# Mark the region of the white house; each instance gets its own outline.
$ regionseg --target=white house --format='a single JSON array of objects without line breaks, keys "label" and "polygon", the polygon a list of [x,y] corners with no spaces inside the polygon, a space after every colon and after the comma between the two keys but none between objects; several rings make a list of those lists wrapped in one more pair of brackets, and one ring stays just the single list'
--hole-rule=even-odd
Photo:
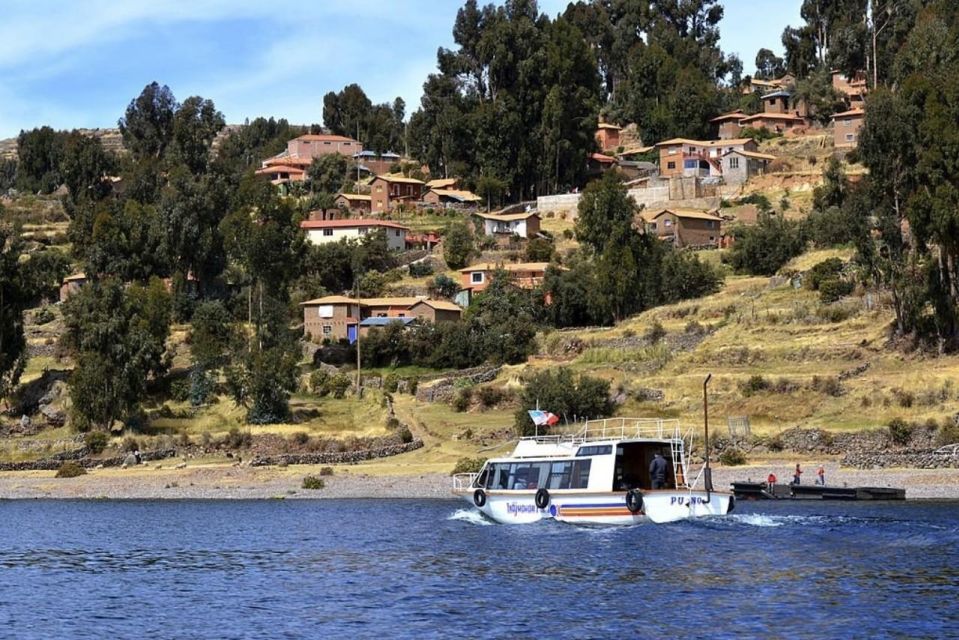
[{"label": "white house", "polygon": [[385,232],[388,248],[392,250],[404,250],[406,246],[406,237],[410,228],[394,222],[383,220],[359,219],[345,219],[341,220],[310,220],[301,222],[300,226],[306,231],[308,241],[316,245],[339,241],[343,239],[361,239],[367,235],[381,230]]},{"label": "white house", "polygon": [[520,213],[502,215],[481,213],[473,214],[482,220],[484,233],[488,235],[516,235],[523,238],[533,237],[540,232],[540,217],[535,212],[522,212]]}]

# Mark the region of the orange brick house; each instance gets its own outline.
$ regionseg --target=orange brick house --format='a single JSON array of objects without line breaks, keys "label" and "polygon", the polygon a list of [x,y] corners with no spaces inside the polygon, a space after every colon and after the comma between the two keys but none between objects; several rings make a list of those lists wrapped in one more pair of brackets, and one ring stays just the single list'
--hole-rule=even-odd
[{"label": "orange brick house", "polygon": [[703,141],[679,138],[662,141],[656,145],[660,154],[659,174],[665,178],[688,176],[715,177],[722,175],[722,156],[730,151],[736,150],[755,151],[759,148],[752,138],[739,138]]},{"label": "orange brick house", "polygon": [[721,230],[722,218],[712,212],[693,209],[667,208],[665,209],[644,211],[640,214],[647,233],[652,233],[660,239],[671,243],[678,248],[689,247],[719,247],[721,239]]},{"label": "orange brick house", "polygon": [[724,140],[738,138],[741,130],[740,121],[747,116],[742,110],[736,110],[731,112],[724,114],[710,120],[712,124],[716,125],[717,129],[718,138]]},{"label": "orange brick house", "polygon": [[400,204],[417,202],[421,200],[427,186],[423,181],[398,174],[384,174],[375,176],[370,185],[371,189],[371,209],[373,213],[378,214],[388,213]]},{"label": "orange brick house", "polygon": [[859,133],[864,122],[865,114],[864,110],[858,108],[832,115],[834,142],[835,149],[848,149],[858,147]]},{"label": "orange brick house", "polygon": [[621,128],[613,124],[604,122],[599,124],[595,134],[595,138],[601,151],[616,150],[620,145],[620,136]]}]

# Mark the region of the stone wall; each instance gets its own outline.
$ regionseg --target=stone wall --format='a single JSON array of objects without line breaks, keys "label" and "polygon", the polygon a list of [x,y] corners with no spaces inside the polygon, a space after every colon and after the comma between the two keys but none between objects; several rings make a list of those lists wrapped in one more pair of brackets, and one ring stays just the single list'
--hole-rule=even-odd
[{"label": "stone wall", "polygon": [[250,462],[251,466],[287,465],[308,464],[353,464],[363,461],[397,455],[418,449],[424,446],[423,441],[415,438],[412,442],[401,444],[396,444],[374,449],[340,452],[311,453],[295,454],[281,454],[269,456],[256,457]]},{"label": "stone wall", "polygon": [[455,392],[455,385],[462,380],[471,385],[491,382],[499,373],[502,367],[479,367],[473,369],[463,370],[454,374],[441,378],[430,384],[420,383],[417,388],[416,399],[422,402],[447,402],[452,399]]},{"label": "stone wall", "polygon": [[[58,470],[65,461],[73,461],[85,468],[106,467],[118,467],[123,465],[125,460],[130,454],[128,453],[108,458],[88,458],[89,450],[85,447],[84,447],[45,459],[33,461],[0,463],[0,471],[19,471]],[[167,449],[145,452],[141,452],[141,458],[143,462],[158,460],[174,457],[177,452],[173,449]]]},{"label": "stone wall", "polygon": [[[673,189],[668,185],[628,190],[628,194],[635,200],[637,205],[649,209],[653,209],[673,207],[677,208],[712,209],[718,207],[720,203],[720,198],[711,196],[703,197],[693,189],[679,186]],[[579,201],[581,194],[560,194],[558,195],[542,196],[537,199],[537,209],[541,216],[549,212],[566,214],[568,219],[575,220]]]},{"label": "stone wall", "polygon": [[841,463],[842,465],[861,469],[884,468],[952,469],[959,468],[959,454],[938,454],[932,451],[925,452],[897,453],[875,452],[867,452],[848,454],[843,457]]}]

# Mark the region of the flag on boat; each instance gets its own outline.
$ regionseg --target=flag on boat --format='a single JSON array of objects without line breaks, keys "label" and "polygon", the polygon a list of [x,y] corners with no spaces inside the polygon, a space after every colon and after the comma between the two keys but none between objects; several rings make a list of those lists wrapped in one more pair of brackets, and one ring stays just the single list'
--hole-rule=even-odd
[{"label": "flag on boat", "polygon": [[552,413],[546,411],[536,410],[529,410],[528,413],[533,422],[537,426],[553,426],[559,422],[559,417]]}]

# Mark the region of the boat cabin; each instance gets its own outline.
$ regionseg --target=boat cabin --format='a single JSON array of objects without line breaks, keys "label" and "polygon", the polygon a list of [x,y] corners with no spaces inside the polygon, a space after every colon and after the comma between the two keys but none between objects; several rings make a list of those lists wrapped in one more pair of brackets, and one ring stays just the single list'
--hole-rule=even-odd
[{"label": "boat cabin", "polygon": [[539,447],[523,447],[524,440],[516,447],[519,453],[531,452],[535,448],[548,448],[556,451],[529,458],[521,457],[514,452],[514,457],[490,460],[481,471],[473,486],[493,491],[526,491],[544,488],[551,490],[588,490],[592,492],[619,492],[633,489],[650,490],[652,486],[649,467],[657,452],[667,461],[666,488],[671,489],[686,487],[684,448],[682,439],[644,440],[598,442],[541,442]]}]

